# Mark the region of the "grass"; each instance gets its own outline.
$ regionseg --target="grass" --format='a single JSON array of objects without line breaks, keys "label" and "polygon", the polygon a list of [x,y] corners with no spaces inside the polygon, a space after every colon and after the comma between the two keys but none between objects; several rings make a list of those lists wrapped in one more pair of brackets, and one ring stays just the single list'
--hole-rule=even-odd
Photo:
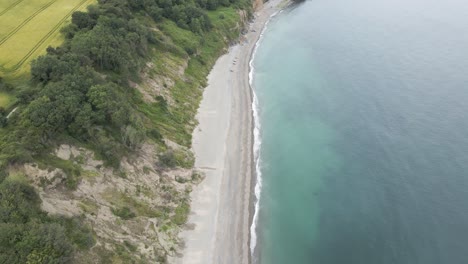
[{"label": "grass", "polygon": [[95,215],[98,213],[99,208],[97,204],[93,201],[88,199],[84,199],[79,203],[79,207],[85,212],[90,214]]},{"label": "grass", "polygon": [[213,24],[214,27],[222,31],[227,34],[230,39],[236,39],[239,35],[239,31],[235,29],[239,20],[239,15],[236,9],[232,7],[223,7],[213,11],[208,11],[208,15]]},{"label": "grass", "polygon": [[[156,48],[153,62],[155,66],[153,70],[155,74],[162,75],[175,81],[174,87],[170,87],[170,94],[175,104],[168,106],[160,102],[139,104],[138,109],[151,121],[147,124],[147,128],[157,127],[165,137],[179,144],[187,147],[191,146],[191,134],[196,124],[195,115],[202,97],[203,89],[207,84],[207,76],[216,60],[220,56],[231,40],[237,39],[240,31],[238,27],[239,15],[233,6],[207,12],[216,30],[205,33],[203,37],[177,26],[174,22],[166,20],[157,26],[160,30],[158,39],[161,43]],[[176,76],[173,69],[188,61],[188,65],[185,70],[183,78]],[[183,50],[170,49],[175,45]]]},{"label": "grass", "polygon": [[113,206],[112,212],[116,215],[124,219],[129,219],[138,216],[155,217],[159,217],[163,214],[159,209],[153,208],[145,202],[138,200],[131,195],[123,193],[113,189],[107,189],[103,195],[104,199],[110,202]]},{"label": "grass", "polygon": [[1,92],[0,93],[0,107],[3,108],[7,109],[13,102],[13,98],[9,95],[5,93]]},{"label": "grass", "polygon": [[169,36],[176,45],[181,47],[190,55],[195,52],[200,43],[201,37],[192,32],[188,30],[183,29],[177,26],[174,22],[169,20],[165,20],[160,26],[162,32]]},{"label": "grass", "polygon": [[4,0],[0,2],[0,16],[4,14],[25,0]]},{"label": "grass", "polygon": [[24,174],[20,173],[10,173],[8,176],[7,180],[18,182],[25,183],[29,182],[28,181],[28,179]]},{"label": "grass", "polygon": [[22,1],[18,0],[2,0],[0,6],[0,40],[0,74],[10,78],[22,76],[29,71],[29,62],[38,56],[45,53],[47,46],[57,46],[62,43],[63,38],[59,31],[61,27],[68,23],[73,12],[79,10],[83,10],[96,0],[40,0],[30,1],[26,0]]}]

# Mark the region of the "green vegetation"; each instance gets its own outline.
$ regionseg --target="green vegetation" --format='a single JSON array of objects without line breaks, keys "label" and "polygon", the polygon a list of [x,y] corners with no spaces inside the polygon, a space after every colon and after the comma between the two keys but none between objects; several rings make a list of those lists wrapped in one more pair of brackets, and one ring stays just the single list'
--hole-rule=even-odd
[{"label": "green vegetation", "polygon": [[8,74],[10,76],[15,76],[27,73],[31,59],[41,54],[44,54],[46,48],[50,45],[58,45],[64,40],[60,34],[59,30],[69,19],[70,15],[77,10],[83,10],[88,5],[94,2],[94,0],[46,0],[28,1],[4,0],[5,6],[0,7],[0,23],[2,26],[0,29],[0,73]]},{"label": "green vegetation", "polygon": [[75,190],[79,182],[82,171],[81,167],[71,161],[67,160],[63,160],[53,155],[42,155],[44,156],[37,157],[36,160],[39,164],[41,166],[48,169],[58,168],[62,170],[65,175],[56,175],[56,177],[61,177],[63,178],[62,182],[64,186],[71,190]]},{"label": "green vegetation", "polygon": [[[23,178],[8,174],[9,165],[31,162],[48,169],[59,168],[66,174],[62,176],[64,186],[71,190],[77,187],[81,177],[92,177],[76,163],[58,158],[50,154],[55,147],[64,142],[85,146],[93,150],[97,157],[118,171],[122,157],[132,154],[147,140],[153,140],[164,152],[159,156],[163,167],[180,167],[191,168],[194,158],[184,150],[171,150],[163,143],[165,138],[185,147],[191,146],[191,133],[196,123],[194,118],[209,71],[225,47],[237,37],[241,31],[239,9],[250,11],[248,0],[173,0],[99,0],[96,5],[89,5],[86,12],[80,11],[92,0],[39,0],[32,4],[27,1],[8,0],[0,2],[0,73],[4,79],[0,79],[0,263],[69,263],[75,251],[89,249],[94,243],[93,236],[80,219],[50,217],[40,210],[40,198]],[[186,222],[190,208],[184,198],[177,208],[154,208],[124,193],[110,191],[106,198],[113,206],[112,212],[123,219],[138,217],[162,217],[174,224],[181,225]],[[145,101],[141,92],[129,83],[144,85],[147,77],[172,81],[164,84],[165,93]],[[95,214],[97,209],[91,201],[81,201],[80,206],[85,213]],[[164,190],[167,201],[172,199],[177,195],[169,188]],[[121,252],[132,252],[137,248],[125,242]],[[29,73],[26,66],[34,56]],[[16,112],[7,119],[7,114],[15,108]],[[61,44],[57,47],[48,47],[44,55],[45,46]],[[64,27],[70,17],[72,22]],[[39,29],[33,31],[33,24]]]},{"label": "green vegetation", "polygon": [[1,92],[0,93],[0,107],[5,109],[6,108],[7,108],[11,105],[12,101],[12,97],[9,95],[5,93]]},{"label": "green vegetation", "polygon": [[[132,0],[130,5],[124,1],[107,1],[95,6],[90,6],[87,13],[77,12],[72,15],[72,23],[62,30],[67,38],[63,45],[57,48],[47,48],[47,54],[33,61],[31,68],[32,84],[15,89],[20,107],[14,117],[8,120],[8,133],[2,137],[0,163],[28,161],[45,152],[61,139],[69,137],[93,147],[95,152],[111,166],[118,167],[120,158],[138,148],[147,136],[160,141],[161,135],[187,147],[191,145],[191,131],[194,125],[193,119],[202,94],[202,88],[206,83],[206,76],[214,62],[229,40],[235,37],[241,31],[237,24],[239,17],[234,7],[224,7],[214,11],[204,11],[201,3],[180,3],[174,7],[162,5],[162,16],[155,21],[149,21],[144,14],[150,16],[160,2],[154,1],[145,1],[137,5]],[[148,60],[156,62],[150,73],[172,77],[174,85],[170,90],[170,96],[176,104],[170,105],[160,95],[155,103],[144,102],[137,90],[129,87],[128,80],[139,82],[141,70]],[[164,68],[166,64],[188,61],[184,76],[178,76]],[[205,8],[213,9],[216,5],[210,3]],[[233,3],[239,7],[242,3]]]},{"label": "green vegetation", "polygon": [[14,98],[10,93],[13,88],[12,86],[4,82],[3,78],[0,77],[0,128],[4,127],[6,124],[6,120],[2,119],[7,117],[7,113],[6,109],[8,109],[15,103],[15,99]]},{"label": "green vegetation", "polygon": [[131,195],[113,190],[108,190],[105,195],[105,199],[111,203],[115,207],[112,211],[114,215],[118,216],[126,220],[137,216],[154,217],[159,217],[163,214],[160,209],[151,207],[146,203],[142,201],[136,199]]},{"label": "green vegetation", "polygon": [[188,219],[188,215],[190,211],[190,206],[188,203],[184,202],[178,206],[175,211],[175,214],[173,218],[173,222],[178,225],[182,225],[186,223]]},{"label": "green vegetation", "polygon": [[126,207],[121,207],[123,208],[116,208],[112,209],[112,213],[117,216],[125,220],[127,220],[135,217],[137,215],[133,212],[132,212],[130,208]]},{"label": "green vegetation", "polygon": [[82,226],[80,219],[51,218],[40,210],[40,199],[32,187],[28,185],[22,177],[18,176],[14,177],[9,177],[0,184],[0,263],[68,263],[74,250],[77,249],[87,249],[94,245],[94,239],[88,228]]},{"label": "green vegetation", "polygon": [[80,201],[80,208],[86,213],[88,213],[92,215],[96,215],[98,211],[98,205],[94,202],[88,199],[87,199]]}]

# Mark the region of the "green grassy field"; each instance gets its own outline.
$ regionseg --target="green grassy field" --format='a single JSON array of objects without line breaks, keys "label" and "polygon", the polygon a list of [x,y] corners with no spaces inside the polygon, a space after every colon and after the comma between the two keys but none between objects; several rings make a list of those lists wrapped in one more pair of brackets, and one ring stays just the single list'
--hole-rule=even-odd
[{"label": "green grassy field", "polygon": [[8,108],[12,102],[12,98],[7,94],[0,92],[0,107],[4,108]]},{"label": "green grassy field", "polygon": [[17,77],[29,72],[29,64],[32,59],[44,53],[48,46],[58,46],[63,40],[60,31],[64,24],[68,22],[73,12],[79,10],[85,10],[87,6],[96,0],[0,0],[0,75],[10,79]]}]

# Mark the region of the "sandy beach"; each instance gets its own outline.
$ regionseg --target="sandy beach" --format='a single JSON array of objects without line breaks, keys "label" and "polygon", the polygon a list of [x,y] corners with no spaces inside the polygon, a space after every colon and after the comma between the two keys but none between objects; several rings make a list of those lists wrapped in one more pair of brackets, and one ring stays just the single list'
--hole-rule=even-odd
[{"label": "sandy beach", "polygon": [[173,263],[193,264],[197,263],[236,264],[248,264],[250,259],[249,240],[250,218],[250,204],[252,197],[252,146],[253,142],[252,131],[253,120],[252,113],[252,97],[248,74],[251,56],[264,26],[271,16],[278,11],[283,0],[270,0],[256,12],[254,21],[250,24],[248,33],[242,37],[240,43],[230,48],[228,53],[219,58],[208,77],[208,85],[205,90],[202,101],[197,114],[199,125],[193,132],[193,149],[196,158],[195,167],[204,173],[206,177],[202,183],[192,191],[192,210],[188,223],[189,229],[182,232],[181,236],[186,243],[182,258],[172,259]]}]

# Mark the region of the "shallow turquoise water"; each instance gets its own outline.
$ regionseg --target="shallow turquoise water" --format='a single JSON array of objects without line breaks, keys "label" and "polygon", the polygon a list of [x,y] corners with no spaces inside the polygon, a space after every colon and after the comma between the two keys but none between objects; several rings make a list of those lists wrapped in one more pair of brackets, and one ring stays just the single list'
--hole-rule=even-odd
[{"label": "shallow turquoise water", "polygon": [[311,0],[287,10],[271,20],[255,56],[254,87],[259,100],[262,144],[261,153],[262,188],[259,222],[257,227],[258,239],[254,261],[263,264],[343,264],[468,264],[468,3],[458,0],[437,1],[431,0]]}]

